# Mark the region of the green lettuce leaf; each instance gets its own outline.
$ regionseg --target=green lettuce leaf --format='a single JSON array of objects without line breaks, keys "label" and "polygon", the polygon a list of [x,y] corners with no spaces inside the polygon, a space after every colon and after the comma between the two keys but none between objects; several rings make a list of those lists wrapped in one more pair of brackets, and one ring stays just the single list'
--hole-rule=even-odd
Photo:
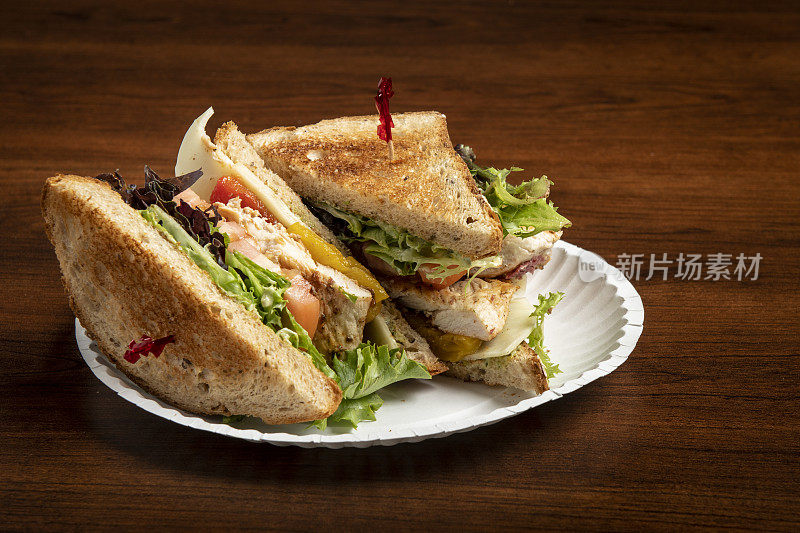
[{"label": "green lettuce leaf", "polygon": [[407,379],[431,379],[431,376],[423,365],[410,359],[402,348],[392,348],[367,342],[333,357],[332,364],[343,392],[343,399],[337,411],[325,421],[316,421],[315,426],[323,430],[327,421],[348,423],[355,429],[359,422],[376,420],[374,413],[384,402],[376,392],[389,385]]},{"label": "green lettuce leaf", "polygon": [[507,178],[510,173],[524,170],[517,167],[499,170],[491,167],[481,168],[468,158],[464,158],[476,182],[492,208],[499,217],[505,235],[512,235],[523,238],[532,236],[543,231],[557,231],[571,226],[571,222],[557,212],[557,208],[546,200],[552,183],[546,176],[526,181],[517,186],[507,184]]},{"label": "green lettuce leaf", "polygon": [[497,203],[501,202],[507,205],[526,205],[537,199],[547,197],[552,183],[545,175],[541,178],[528,180],[517,186],[513,186],[507,183],[507,178],[510,173],[524,171],[518,167],[499,170],[491,167],[483,168],[473,165],[471,171],[484,179],[482,189],[485,194],[490,194],[497,199]]},{"label": "green lettuce leaf", "polygon": [[550,313],[555,306],[562,300],[564,293],[560,292],[553,292],[546,296],[542,295],[538,295],[538,302],[530,316],[536,318],[536,325],[532,331],[528,338],[528,343],[534,350],[540,358],[543,364],[548,380],[561,372],[557,364],[553,364],[549,357],[549,353],[543,343],[544,339],[543,324],[546,315]]},{"label": "green lettuce leaf", "polygon": [[326,420],[335,423],[345,423],[352,426],[355,429],[360,422],[367,421],[375,421],[376,417],[375,412],[383,405],[383,400],[377,393],[373,393],[364,397],[352,399],[343,399],[336,412]]},{"label": "green lettuce leaf", "polygon": [[393,383],[407,379],[432,379],[424,366],[417,362],[410,359],[404,350],[400,348],[389,349],[386,345],[377,345],[367,342],[334,358],[332,364],[339,378],[344,397],[350,399],[361,398],[371,394]]},{"label": "green lettuce leaf", "polygon": [[435,265],[431,278],[443,279],[454,272],[470,269],[482,269],[499,265],[501,261],[499,257],[491,257],[473,261],[451,250],[411,234],[395,226],[343,211],[327,204],[315,204],[319,208],[346,223],[351,235],[342,235],[344,240],[350,242],[356,241],[366,243],[363,251],[381,259],[387,263],[400,275],[412,275],[424,264]]},{"label": "green lettuce leaf", "polygon": [[282,315],[286,309],[286,305],[283,294],[290,285],[289,281],[281,276],[265,269],[240,253],[226,250],[225,257],[225,262],[229,269],[238,273],[244,285],[253,296],[255,301],[255,307],[265,324],[276,330],[282,327]]}]

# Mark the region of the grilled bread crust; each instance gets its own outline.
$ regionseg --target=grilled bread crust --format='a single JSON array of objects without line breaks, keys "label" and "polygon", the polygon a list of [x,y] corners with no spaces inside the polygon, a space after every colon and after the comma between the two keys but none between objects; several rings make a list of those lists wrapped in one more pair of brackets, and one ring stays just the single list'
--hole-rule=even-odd
[{"label": "grilled bread crust", "polygon": [[511,387],[540,394],[549,389],[547,378],[542,363],[536,352],[524,342],[511,354],[506,356],[472,361],[452,362],[447,364],[449,368],[447,375],[466,381],[480,381],[489,385]]},{"label": "grilled bread crust", "polygon": [[454,150],[449,137],[445,116],[437,112],[417,112],[393,115],[393,133],[394,159],[389,161],[386,143],[377,137],[376,130],[379,121],[377,116],[343,117],[301,127],[278,127],[247,136],[268,167],[281,176],[301,196],[404,229],[415,235],[474,259],[499,253],[503,236],[499,220],[477,187],[465,163]]},{"label": "grilled bread crust", "polygon": [[[101,351],[134,382],[156,396],[180,408],[200,414],[245,415],[256,416],[271,424],[302,422],[325,418],[335,411],[342,397],[339,385],[316,369],[307,356],[291,346],[240,304],[222,292],[211,278],[129,206],[106,184],[95,179],[60,174],[47,180],[43,191],[42,206],[47,234],[54,246],[71,307]],[[168,344],[160,357],[144,356],[134,365],[123,358],[128,343],[145,335],[155,338],[174,334],[176,343]]]},{"label": "grilled bread crust", "polygon": [[[301,221],[327,242],[333,245],[342,252],[349,256],[349,251],[344,245],[305,205],[295,191],[290,188],[283,179],[266,167],[263,160],[233,122],[227,122],[220,127],[215,134],[214,143],[218,146],[235,162],[245,165],[260,179],[265,182]],[[387,301],[383,303],[380,315],[386,322],[390,330],[400,345],[404,348],[411,359],[423,364],[432,375],[445,371],[446,367],[433,353],[424,338],[411,328],[394,306]]]}]

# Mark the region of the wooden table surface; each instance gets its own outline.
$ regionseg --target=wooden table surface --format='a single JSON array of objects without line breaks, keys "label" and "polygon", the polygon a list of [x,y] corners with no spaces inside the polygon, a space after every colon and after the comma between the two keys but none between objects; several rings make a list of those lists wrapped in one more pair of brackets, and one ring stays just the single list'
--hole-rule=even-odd
[{"label": "wooden table surface", "polygon": [[[551,3],[354,4],[341,2],[268,4],[195,1],[190,10],[144,0],[120,7],[108,2],[24,2],[5,9],[0,26],[0,90],[4,244],[1,248],[0,425],[0,528],[170,527],[311,529],[403,528],[494,529],[499,527],[634,530],[722,527],[796,530],[800,525],[800,416],[798,412],[800,273],[800,15],[797,2]],[[118,397],[95,378],[81,359],[74,340],[74,319],[61,286],[57,262],[45,235],[38,205],[44,178],[61,171],[92,175],[117,168],[126,176],[140,178],[144,163],[169,174],[186,125],[211,104],[217,109],[212,126],[234,119],[244,131],[374,111],[372,97],[380,75],[391,75],[396,83],[393,111],[435,109],[447,114],[452,139],[474,146],[481,160],[548,174],[556,183],[552,197],[574,224],[564,238],[615,263],[621,254],[762,254],[758,280],[692,281],[670,278],[634,281],[646,310],[644,333],[629,360],[615,372],[559,400],[492,426],[442,439],[385,448],[327,450],[252,444],[186,428],[152,416]]]}]

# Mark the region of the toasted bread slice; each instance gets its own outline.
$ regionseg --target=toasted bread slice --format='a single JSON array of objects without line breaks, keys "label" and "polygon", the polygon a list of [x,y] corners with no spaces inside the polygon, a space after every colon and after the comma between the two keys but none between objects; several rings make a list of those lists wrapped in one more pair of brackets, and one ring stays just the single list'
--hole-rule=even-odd
[{"label": "toasted bread slice", "polygon": [[[245,165],[260,179],[273,190],[276,194],[301,220],[305,224],[327,242],[335,246],[349,256],[349,251],[344,245],[305,205],[297,194],[286,183],[283,179],[266,167],[262,159],[233,122],[229,122],[222,125],[215,134],[214,143],[220,148],[235,162]],[[414,330],[408,324],[399,312],[387,300],[383,305],[379,316],[384,320],[397,341],[406,351],[411,359],[423,364],[432,375],[443,372],[446,368],[432,352],[426,341]]]},{"label": "toasted bread slice", "polygon": [[[48,179],[43,191],[42,207],[47,233],[55,247],[70,305],[89,335],[116,366],[141,387],[177,407],[200,414],[251,415],[273,424],[301,422],[326,418],[335,411],[343,396],[337,384],[315,368],[308,356],[292,347],[250,312],[226,294],[175,245],[170,243],[106,184],[91,178],[60,175]],[[157,358],[150,355],[133,364],[123,358],[128,342],[146,335],[156,338],[172,334],[176,340]]]},{"label": "toasted bread slice", "polygon": [[342,117],[303,127],[281,127],[269,129],[247,137],[267,165],[303,197],[404,229],[413,234],[474,259],[499,253],[503,236],[499,220],[477,187],[465,163],[454,150],[449,137],[445,116],[437,112],[418,112],[393,115],[394,160],[389,161],[386,143],[376,135],[378,116]]},{"label": "toasted bread slice", "polygon": [[472,280],[463,280],[441,290],[435,290],[418,283],[397,279],[388,279],[382,282],[392,298],[406,307],[423,312],[430,318],[433,325],[443,331],[476,338],[485,341],[493,339],[504,328],[508,314],[511,300],[518,286],[498,280],[485,280],[476,278]]},{"label": "toasted bread slice", "polygon": [[506,356],[472,361],[452,362],[447,364],[449,368],[447,374],[466,381],[480,381],[490,385],[511,387],[539,394],[549,389],[547,378],[542,363],[536,352],[524,342],[511,354]]}]

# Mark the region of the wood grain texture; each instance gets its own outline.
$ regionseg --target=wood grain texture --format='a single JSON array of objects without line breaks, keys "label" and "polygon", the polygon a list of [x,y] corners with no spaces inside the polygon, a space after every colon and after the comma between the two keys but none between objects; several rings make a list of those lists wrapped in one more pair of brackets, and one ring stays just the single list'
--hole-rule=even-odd
[{"label": "wood grain texture", "polygon": [[[0,22],[0,90],[4,244],[0,249],[0,351],[0,523],[3,529],[114,527],[241,527],[286,529],[431,528],[449,529],[548,528],[626,530],[721,528],[796,530],[800,525],[800,418],[798,407],[800,309],[800,10],[795,2],[436,3],[255,3],[195,1],[191,9],[145,0],[123,6],[97,2],[25,2],[6,9]],[[129,405],[96,380],[80,359],[54,253],[45,238],[38,203],[43,180],[58,171],[92,175],[117,168],[137,180],[145,163],[168,174],[186,125],[210,104],[217,110],[213,126],[232,119],[245,131],[373,111],[371,97],[380,74],[395,78],[394,110],[436,109],[447,114],[452,139],[474,146],[481,160],[499,165],[515,164],[556,180],[552,198],[575,223],[564,238],[614,261],[619,253],[760,253],[764,256],[758,281],[639,281],[646,312],[644,334],[629,361],[614,373],[571,395],[494,426],[425,443],[363,450],[306,450],[245,443],[176,426]]]}]

